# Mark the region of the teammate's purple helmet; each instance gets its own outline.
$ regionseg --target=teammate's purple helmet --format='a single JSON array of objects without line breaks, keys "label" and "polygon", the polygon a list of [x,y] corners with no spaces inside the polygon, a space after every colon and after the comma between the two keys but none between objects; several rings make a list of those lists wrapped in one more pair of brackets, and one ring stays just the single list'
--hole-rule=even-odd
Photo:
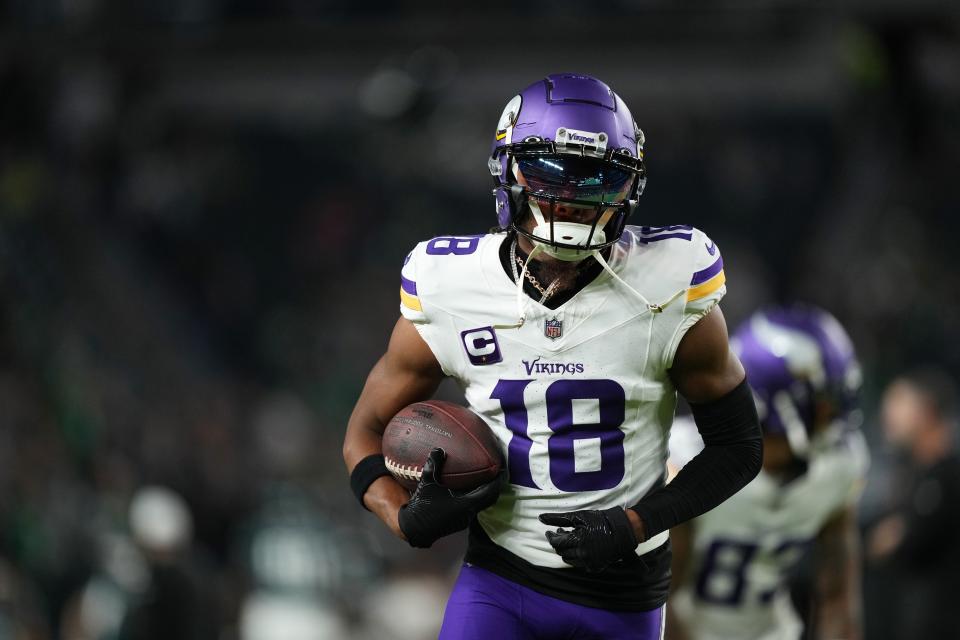
[{"label": "teammate's purple helmet", "polygon": [[738,329],[731,340],[731,344],[746,369],[747,379],[754,392],[763,428],[766,433],[785,434],[795,454],[802,456],[806,454],[814,424],[816,407],[819,402],[828,402],[838,418],[850,421],[851,413],[858,409],[858,397],[862,379],[861,372],[850,338],[838,321],[830,313],[814,307],[798,305],[789,307],[767,309],[755,313]]},{"label": "teammate's purple helmet", "polygon": [[[511,228],[537,242],[563,249],[597,250],[616,243],[645,185],[646,177],[643,156],[644,137],[626,105],[606,84],[590,76],[566,73],[551,75],[529,86],[507,104],[498,124],[488,165],[496,185],[494,193],[499,224],[503,228]],[[554,233],[553,215],[557,204],[595,211],[586,240],[572,244]],[[535,216],[542,218],[549,237],[535,235],[521,229],[516,224],[530,205],[531,196],[537,200]],[[548,209],[546,216],[540,207]]]}]

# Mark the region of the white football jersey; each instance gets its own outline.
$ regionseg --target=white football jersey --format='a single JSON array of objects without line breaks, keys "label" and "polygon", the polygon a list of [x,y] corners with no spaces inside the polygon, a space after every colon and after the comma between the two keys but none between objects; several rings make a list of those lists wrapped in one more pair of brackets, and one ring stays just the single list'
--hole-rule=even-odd
[{"label": "white football jersey", "polygon": [[[725,292],[723,265],[717,246],[699,230],[683,225],[664,227],[628,227],[607,261],[616,274],[651,303],[665,305],[658,312],[605,271],[555,311],[523,295],[525,321],[518,327],[517,285],[500,264],[499,250],[506,234],[438,238],[418,244],[403,265],[401,287],[401,313],[415,325],[446,373],[459,383],[472,410],[484,418],[502,444],[511,479],[495,505],[479,514],[479,521],[492,541],[535,565],[558,568],[567,566],[548,544],[538,514],[633,505],[664,477],[669,433],[677,398],[667,373],[683,334],[715,306]],[[640,555],[666,541],[666,531],[637,547]]]},{"label": "white football jersey", "polygon": [[[691,521],[693,540],[692,555],[682,585],[671,597],[671,604],[695,640],[796,640],[804,628],[792,606],[786,582],[789,575],[829,519],[858,498],[866,473],[869,459],[862,433],[844,429],[838,422],[835,429],[826,431],[812,441],[808,472],[784,485],[763,471],[749,484],[717,507]],[[670,439],[670,460],[679,469],[703,448],[703,443],[692,420],[686,417],[676,419]]]}]

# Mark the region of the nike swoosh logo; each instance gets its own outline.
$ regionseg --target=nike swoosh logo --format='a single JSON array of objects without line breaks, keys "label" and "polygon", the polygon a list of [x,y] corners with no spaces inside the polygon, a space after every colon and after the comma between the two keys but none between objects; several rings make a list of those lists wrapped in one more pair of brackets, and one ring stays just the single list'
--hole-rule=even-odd
[{"label": "nike swoosh logo", "polygon": [[708,246],[705,242],[705,247],[711,256],[715,254],[716,252],[716,246],[715,242],[711,239],[710,243]]}]

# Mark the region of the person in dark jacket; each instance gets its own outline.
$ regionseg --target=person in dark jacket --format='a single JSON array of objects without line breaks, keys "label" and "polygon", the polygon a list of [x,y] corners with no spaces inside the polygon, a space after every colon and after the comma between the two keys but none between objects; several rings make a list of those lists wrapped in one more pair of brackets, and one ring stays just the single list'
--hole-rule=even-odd
[{"label": "person in dark jacket", "polygon": [[960,589],[960,546],[956,542],[960,537],[960,460],[956,448],[957,393],[953,380],[942,371],[935,369],[923,369],[902,376],[893,381],[884,393],[882,411],[884,434],[887,441],[903,454],[906,461],[905,482],[897,483],[903,489],[895,498],[892,512],[876,524],[868,533],[868,557],[896,577],[899,611],[896,638],[941,638],[956,637],[955,595]]}]

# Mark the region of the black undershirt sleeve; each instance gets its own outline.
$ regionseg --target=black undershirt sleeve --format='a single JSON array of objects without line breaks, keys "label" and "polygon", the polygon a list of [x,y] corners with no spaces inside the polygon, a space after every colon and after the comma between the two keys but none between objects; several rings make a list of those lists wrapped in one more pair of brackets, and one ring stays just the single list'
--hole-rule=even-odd
[{"label": "black undershirt sleeve", "polygon": [[643,522],[647,538],[709,511],[730,497],[751,481],[760,471],[762,464],[762,433],[752,393],[745,379],[741,384],[719,399],[703,404],[690,403],[693,416],[705,445],[704,449],[684,466],[670,483],[651,492],[633,507]]}]

